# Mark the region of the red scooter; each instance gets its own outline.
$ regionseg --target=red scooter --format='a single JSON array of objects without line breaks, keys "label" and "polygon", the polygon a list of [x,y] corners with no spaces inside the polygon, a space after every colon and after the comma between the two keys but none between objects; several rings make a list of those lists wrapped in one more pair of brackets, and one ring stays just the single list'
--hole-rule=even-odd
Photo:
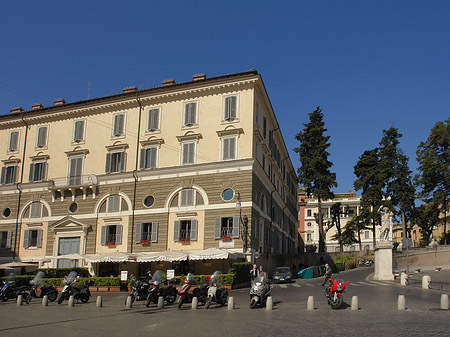
[{"label": "red scooter", "polygon": [[333,280],[330,276],[328,279],[328,285],[326,289],[325,290],[325,295],[327,298],[329,306],[330,304],[331,309],[336,309],[340,308],[343,302],[343,295],[342,295],[345,291],[346,285],[352,282],[348,281],[344,282],[346,281],[339,279]]},{"label": "red scooter", "polygon": [[208,285],[202,285],[190,292],[191,287],[195,284],[195,275],[190,272],[183,281],[183,286],[179,291],[178,308],[182,307],[183,303],[188,303],[192,302],[193,297],[198,297],[198,303],[203,305],[206,303],[207,299]]}]

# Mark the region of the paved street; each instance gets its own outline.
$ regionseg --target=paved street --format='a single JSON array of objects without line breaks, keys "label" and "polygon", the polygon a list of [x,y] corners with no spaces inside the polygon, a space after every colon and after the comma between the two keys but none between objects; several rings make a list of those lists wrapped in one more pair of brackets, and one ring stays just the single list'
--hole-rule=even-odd
[{"label": "paved street", "polygon": [[[330,310],[324,297],[320,279],[301,280],[288,284],[275,284],[273,290],[274,310],[269,312],[263,308],[249,309],[249,288],[233,290],[229,294],[234,298],[235,310],[229,312],[227,308],[213,307],[207,310],[201,307],[194,312],[187,304],[180,310],[173,306],[167,306],[160,311],[154,305],[147,309],[142,303],[136,303],[132,309],[125,309],[124,304],[126,293],[95,293],[88,304],[78,304],[73,308],[68,308],[66,302],[59,306],[55,303],[49,303],[49,307],[42,307],[40,300],[35,300],[29,305],[18,307],[11,301],[0,304],[1,325],[0,332],[1,336],[24,336],[28,335],[45,336],[143,336],[147,335],[162,336],[184,335],[189,336],[376,336],[450,336],[448,325],[450,312],[439,310],[442,291],[434,290],[425,290],[411,286],[406,287],[400,286],[399,281],[388,282],[375,281],[371,279],[372,268],[362,268],[340,273],[337,277],[352,281],[344,295],[344,307],[339,310]],[[397,310],[397,299],[399,294],[405,295],[407,310],[402,312]],[[307,296],[314,296],[316,310],[306,311]],[[350,305],[352,296],[358,296],[360,311],[351,311]],[[95,308],[96,295],[103,295],[103,308]],[[441,271],[439,275],[443,279],[450,275],[450,271]]]}]

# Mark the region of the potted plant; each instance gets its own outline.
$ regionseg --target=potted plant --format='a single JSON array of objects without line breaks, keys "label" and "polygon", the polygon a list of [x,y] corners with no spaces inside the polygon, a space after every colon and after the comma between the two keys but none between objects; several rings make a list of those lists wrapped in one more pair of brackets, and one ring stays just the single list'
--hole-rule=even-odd
[{"label": "potted plant", "polygon": [[115,245],[115,242],[113,241],[111,242],[106,242],[107,247],[108,246],[112,246]]},{"label": "potted plant", "polygon": [[220,238],[224,241],[227,241],[231,240],[231,237],[226,235],[225,235]]},{"label": "potted plant", "polygon": [[181,238],[179,241],[183,243],[189,243],[190,242],[190,238]]},{"label": "potted plant", "polygon": [[146,245],[150,244],[150,241],[148,240],[141,240],[140,243]]}]

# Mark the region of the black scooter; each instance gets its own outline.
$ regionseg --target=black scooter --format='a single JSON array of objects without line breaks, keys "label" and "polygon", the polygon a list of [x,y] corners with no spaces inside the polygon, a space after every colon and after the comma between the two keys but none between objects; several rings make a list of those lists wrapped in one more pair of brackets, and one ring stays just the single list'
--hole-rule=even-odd
[{"label": "black scooter", "polygon": [[17,276],[13,273],[10,273],[5,281],[2,281],[3,285],[3,286],[0,292],[0,301],[4,302],[8,300],[9,299],[17,299],[18,295],[22,295],[26,303],[29,304],[29,290],[27,286],[16,286],[16,282],[15,277]]},{"label": "black scooter", "polygon": [[32,297],[33,298],[42,298],[47,295],[49,301],[53,302],[57,299],[58,293],[57,288],[56,290],[56,285],[46,286],[44,288],[43,283],[44,273],[43,271],[39,271],[36,275],[34,279],[30,281],[31,286],[32,285],[28,296],[29,298],[27,302],[31,302]]},{"label": "black scooter", "polygon": [[67,277],[62,281],[66,284],[62,291],[60,296],[58,300],[58,304],[61,304],[65,299],[68,300],[72,295],[76,301],[81,300],[81,302],[86,303],[88,302],[91,295],[90,294],[89,286],[93,283],[91,280],[86,281],[86,284],[80,287],[75,286],[77,275],[76,271],[71,271]]}]

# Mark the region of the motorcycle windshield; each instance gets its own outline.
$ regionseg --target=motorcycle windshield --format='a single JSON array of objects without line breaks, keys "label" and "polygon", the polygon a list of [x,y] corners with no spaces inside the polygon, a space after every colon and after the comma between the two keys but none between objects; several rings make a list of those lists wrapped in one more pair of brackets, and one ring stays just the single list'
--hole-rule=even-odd
[{"label": "motorcycle windshield", "polygon": [[8,275],[6,279],[7,282],[15,282],[16,277],[15,273],[12,273],[8,274]]},{"label": "motorcycle windshield", "polygon": [[221,271],[220,270],[216,270],[211,276],[211,282],[219,286],[223,284],[223,275]]},{"label": "motorcycle windshield", "polygon": [[190,283],[195,283],[195,275],[192,273],[188,273],[188,275],[186,277],[186,281]]},{"label": "motorcycle windshield", "polygon": [[35,285],[42,286],[43,284],[43,279],[45,275],[43,271],[39,271],[36,275],[30,282],[30,284]]},{"label": "motorcycle windshield", "polygon": [[336,281],[334,282],[340,283],[344,283],[344,280],[339,278],[338,278],[334,280]]},{"label": "motorcycle windshield", "polygon": [[262,272],[258,275],[259,276],[252,281],[252,285],[258,283],[262,283],[260,284],[267,283],[268,277],[268,276],[267,272]]},{"label": "motorcycle windshield", "polygon": [[70,284],[75,282],[75,280],[77,277],[77,273],[75,271],[71,271],[65,278],[63,282],[66,284]]},{"label": "motorcycle windshield", "polygon": [[157,270],[153,276],[152,280],[154,284],[158,285],[159,284],[163,283],[166,279],[166,274],[160,270]]}]

